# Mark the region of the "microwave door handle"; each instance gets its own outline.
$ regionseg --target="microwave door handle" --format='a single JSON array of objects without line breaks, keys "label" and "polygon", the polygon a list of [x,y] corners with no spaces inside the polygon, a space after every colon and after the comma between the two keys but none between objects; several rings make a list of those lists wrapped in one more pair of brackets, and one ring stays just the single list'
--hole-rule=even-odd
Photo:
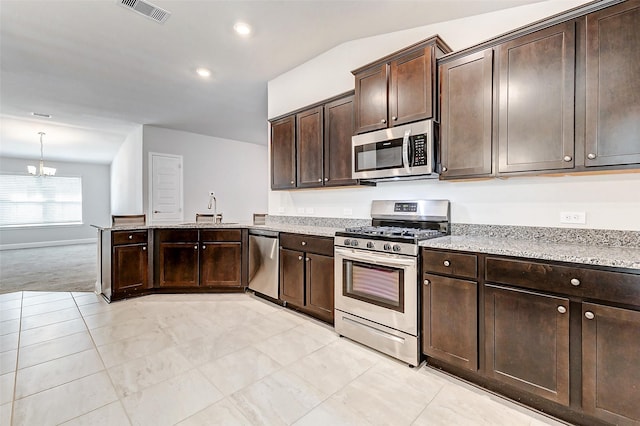
[{"label": "microwave door handle", "polygon": [[403,165],[405,170],[407,174],[411,173],[411,168],[409,162],[409,139],[411,132],[411,130],[406,130],[404,133],[403,143],[402,148],[402,153]]}]

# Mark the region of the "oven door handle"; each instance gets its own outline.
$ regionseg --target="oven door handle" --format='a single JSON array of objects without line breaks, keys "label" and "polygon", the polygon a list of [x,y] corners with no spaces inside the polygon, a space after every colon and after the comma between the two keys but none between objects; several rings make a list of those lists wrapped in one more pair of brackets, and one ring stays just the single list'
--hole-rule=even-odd
[{"label": "oven door handle", "polygon": [[394,268],[403,267],[409,267],[416,266],[417,262],[417,258],[413,257],[398,257],[391,255],[377,255],[362,251],[357,251],[340,247],[336,247],[335,252],[336,256],[340,256],[346,259],[358,262],[368,262],[380,265]]},{"label": "oven door handle", "polygon": [[411,168],[409,162],[409,139],[411,132],[410,128],[404,132],[404,134],[402,148],[402,155],[403,165],[406,172],[407,173],[411,173]]}]

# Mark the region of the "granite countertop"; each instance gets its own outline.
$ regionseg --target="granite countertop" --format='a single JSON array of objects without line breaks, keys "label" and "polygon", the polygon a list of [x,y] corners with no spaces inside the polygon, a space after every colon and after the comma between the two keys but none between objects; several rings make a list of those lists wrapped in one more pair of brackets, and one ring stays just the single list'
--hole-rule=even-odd
[{"label": "granite countertop", "polygon": [[475,236],[447,236],[420,242],[420,246],[425,247],[485,253],[535,259],[557,261],[633,269],[640,271],[640,247],[613,247],[582,244],[561,243],[544,241],[523,240],[507,238]]},{"label": "granite countertop", "polygon": [[318,226],[312,225],[283,224],[256,225],[246,223],[224,223],[220,224],[206,223],[194,223],[151,225],[138,225],[110,227],[104,227],[93,225],[92,226],[100,230],[123,231],[128,231],[154,229],[164,229],[168,228],[181,229],[225,229],[232,228],[270,230],[268,231],[285,232],[330,237],[334,237],[336,231],[345,229],[342,227]]}]

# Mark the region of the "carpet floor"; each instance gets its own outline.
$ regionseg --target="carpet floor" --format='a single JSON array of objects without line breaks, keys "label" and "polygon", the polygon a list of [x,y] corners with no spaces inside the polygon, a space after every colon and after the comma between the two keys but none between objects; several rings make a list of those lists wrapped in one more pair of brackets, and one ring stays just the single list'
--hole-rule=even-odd
[{"label": "carpet floor", "polygon": [[96,244],[79,244],[75,245],[9,250],[0,251],[0,294],[18,291],[94,291],[97,271],[97,251]]}]

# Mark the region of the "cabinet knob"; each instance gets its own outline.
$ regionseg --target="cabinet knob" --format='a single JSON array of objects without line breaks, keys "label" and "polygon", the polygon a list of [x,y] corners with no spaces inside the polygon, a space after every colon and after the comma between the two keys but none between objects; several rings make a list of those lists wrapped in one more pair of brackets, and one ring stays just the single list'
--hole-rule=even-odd
[{"label": "cabinet knob", "polygon": [[203,250],[206,249],[206,245],[203,244],[202,247]]},{"label": "cabinet knob", "polygon": [[306,246],[307,244],[307,242],[306,241],[302,241],[301,244],[302,246]]},{"label": "cabinet knob", "polygon": [[570,281],[571,285],[575,286],[579,286],[581,284],[580,280],[576,278],[572,278]]},{"label": "cabinet knob", "polygon": [[585,317],[586,318],[590,320],[593,320],[595,317],[594,313],[590,311],[588,311],[584,313]]},{"label": "cabinet knob", "polygon": [[397,121],[397,116],[393,116],[392,119],[395,121]]},{"label": "cabinet knob", "polygon": [[307,257],[306,256],[305,261],[309,262],[310,260],[311,259]]},{"label": "cabinet knob", "polygon": [[146,251],[147,249],[146,245],[145,247],[144,245],[142,248],[143,251]]},{"label": "cabinet knob", "polygon": [[596,158],[596,154],[592,153],[589,153],[587,156],[587,158],[592,160]]},{"label": "cabinet knob", "polygon": [[133,235],[129,235],[128,238],[129,240],[133,239]]},{"label": "cabinet knob", "polygon": [[318,182],[322,182],[322,178],[318,178]]},{"label": "cabinet knob", "polygon": [[386,123],[386,119],[381,119],[381,123]]},{"label": "cabinet knob", "polygon": [[442,168],[442,172],[446,172],[448,170],[446,166],[443,166]]},{"label": "cabinet knob", "polygon": [[566,307],[565,307],[561,305],[557,307],[558,312],[561,314],[563,314],[567,312],[567,311]]},{"label": "cabinet knob", "polygon": [[329,180],[329,178],[325,177],[324,180],[325,182]]},{"label": "cabinet knob", "polygon": [[566,162],[568,162],[572,161],[572,157],[567,155],[568,156],[564,156],[563,160]]},{"label": "cabinet knob", "polygon": [[445,267],[449,267],[451,263],[450,262],[449,260],[445,260],[443,263],[443,264]]},{"label": "cabinet knob", "polygon": [[293,185],[294,183],[293,179],[291,182],[290,180],[290,184]]},{"label": "cabinet knob", "polygon": [[197,250],[198,249],[198,245],[194,245],[194,250]]},{"label": "cabinet knob", "polygon": [[299,255],[298,258],[298,260],[302,260],[303,258],[303,256]]},{"label": "cabinet knob", "polygon": [[424,285],[426,286],[430,284],[430,280],[429,279],[425,279],[424,281]]}]

